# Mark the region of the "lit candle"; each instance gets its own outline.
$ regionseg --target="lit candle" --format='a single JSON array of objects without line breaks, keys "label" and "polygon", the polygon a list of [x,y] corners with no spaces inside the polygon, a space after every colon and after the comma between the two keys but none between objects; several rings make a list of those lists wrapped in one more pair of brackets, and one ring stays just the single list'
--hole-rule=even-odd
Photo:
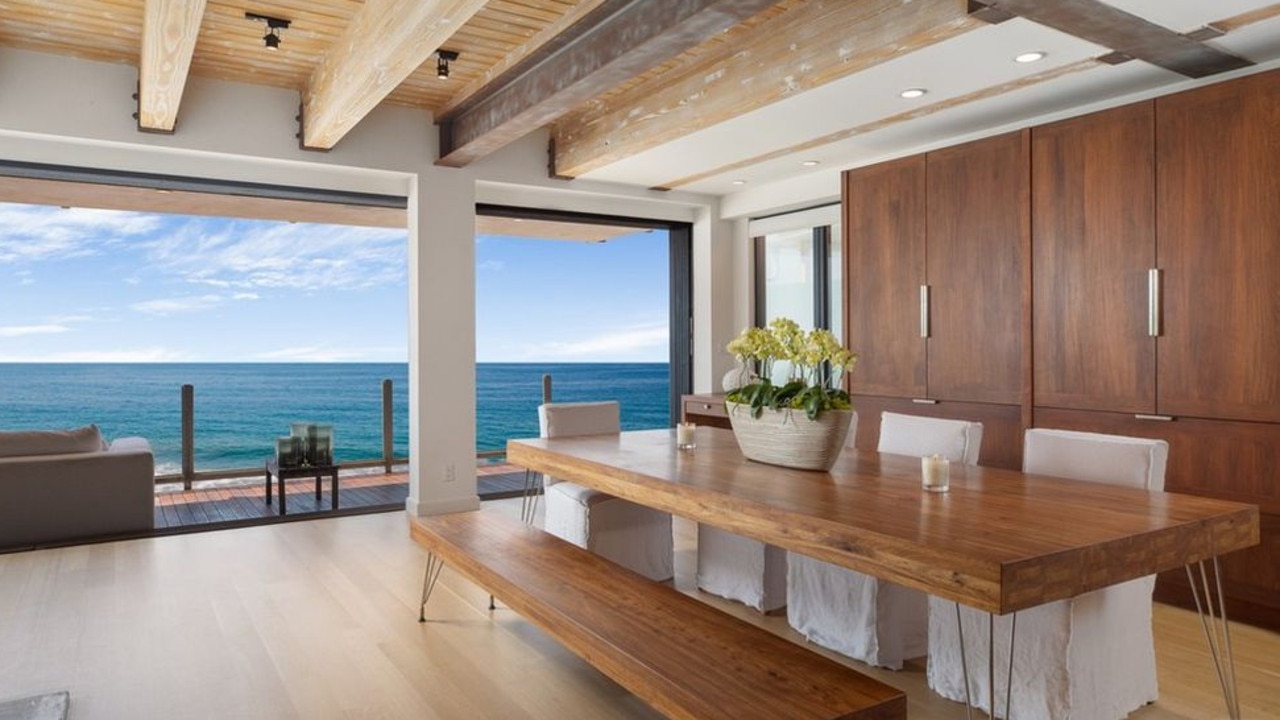
[{"label": "lit candle", "polygon": [[676,431],[678,448],[682,450],[692,449],[695,447],[694,436],[695,424],[690,422],[680,422],[677,426]]},{"label": "lit candle", "polygon": [[949,488],[949,461],[940,454],[936,454],[921,458],[922,472],[922,485],[925,490],[933,492],[946,492]]}]

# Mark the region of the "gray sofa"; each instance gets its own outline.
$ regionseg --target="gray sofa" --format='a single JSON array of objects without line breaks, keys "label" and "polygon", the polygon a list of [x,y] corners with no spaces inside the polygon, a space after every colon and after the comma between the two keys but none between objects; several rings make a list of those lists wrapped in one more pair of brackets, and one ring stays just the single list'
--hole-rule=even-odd
[{"label": "gray sofa", "polygon": [[95,425],[72,430],[0,432],[0,550],[9,550],[109,536],[151,531],[154,523],[154,461],[149,442],[142,438],[121,438],[107,445]]}]

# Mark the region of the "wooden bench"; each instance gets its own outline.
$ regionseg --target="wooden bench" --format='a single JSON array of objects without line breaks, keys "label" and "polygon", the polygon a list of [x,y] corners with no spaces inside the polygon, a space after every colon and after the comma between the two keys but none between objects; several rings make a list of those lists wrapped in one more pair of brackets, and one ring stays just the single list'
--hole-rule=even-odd
[{"label": "wooden bench", "polygon": [[655,708],[672,718],[775,719],[832,718],[885,719],[906,717],[905,694],[813,652],[553,536],[492,511],[481,511],[411,519],[410,535],[444,563],[496,597],[546,633]]}]

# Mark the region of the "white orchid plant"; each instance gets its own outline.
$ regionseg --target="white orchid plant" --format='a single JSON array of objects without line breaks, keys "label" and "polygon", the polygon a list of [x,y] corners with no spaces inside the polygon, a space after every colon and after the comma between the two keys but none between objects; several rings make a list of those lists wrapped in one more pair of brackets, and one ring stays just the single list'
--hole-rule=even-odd
[{"label": "white orchid plant", "polygon": [[[817,419],[825,410],[845,410],[851,408],[849,394],[840,387],[844,374],[851,371],[857,359],[857,354],[845,349],[829,330],[817,329],[806,332],[792,319],[776,318],[767,328],[749,327],[727,345],[727,350],[745,366],[755,368],[760,378],[727,394],[727,401],[749,405],[753,417],[760,417],[764,409],[803,409],[810,420]],[[788,376],[774,383],[774,365],[784,360],[790,368]]]}]

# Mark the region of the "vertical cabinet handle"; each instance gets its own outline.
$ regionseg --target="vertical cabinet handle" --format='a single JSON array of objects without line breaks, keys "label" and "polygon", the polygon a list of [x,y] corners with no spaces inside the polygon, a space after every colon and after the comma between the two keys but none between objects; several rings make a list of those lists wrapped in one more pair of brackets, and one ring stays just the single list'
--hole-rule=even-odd
[{"label": "vertical cabinet handle", "polygon": [[1158,337],[1162,335],[1161,310],[1161,274],[1159,268],[1151,268],[1148,272],[1148,333],[1150,337]]},{"label": "vertical cabinet handle", "polygon": [[930,287],[926,283],[920,286],[920,338],[930,338],[930,333],[929,313],[930,307]]}]

